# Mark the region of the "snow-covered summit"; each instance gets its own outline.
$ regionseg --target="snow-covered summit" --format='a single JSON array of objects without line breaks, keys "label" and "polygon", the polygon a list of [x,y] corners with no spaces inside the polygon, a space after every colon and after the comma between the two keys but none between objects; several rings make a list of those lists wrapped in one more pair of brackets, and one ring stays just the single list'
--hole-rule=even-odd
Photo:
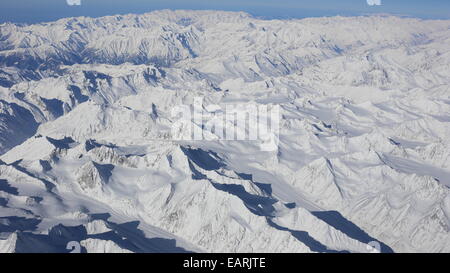
[{"label": "snow-covered summit", "polygon": [[[449,252],[450,187],[450,98],[450,21],[389,17],[381,16],[313,18],[298,20],[261,20],[244,13],[211,11],[177,11],[163,10],[141,15],[122,15],[97,18],[79,17],[32,25],[1,24],[0,32],[0,252],[67,252],[68,242],[78,242],[84,252],[181,252],[185,251],[232,252],[368,252],[372,241],[378,241],[383,252]],[[171,138],[170,131],[175,121],[170,114],[175,106],[192,104],[195,97],[203,97],[205,109],[224,109],[228,104],[279,106],[281,114],[278,150],[262,151],[257,143],[249,141],[181,141]]]}]

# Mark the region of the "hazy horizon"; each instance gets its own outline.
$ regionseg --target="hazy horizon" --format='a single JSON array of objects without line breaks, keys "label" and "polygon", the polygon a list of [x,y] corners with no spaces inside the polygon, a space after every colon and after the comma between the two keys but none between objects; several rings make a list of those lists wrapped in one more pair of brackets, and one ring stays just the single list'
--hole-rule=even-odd
[{"label": "hazy horizon", "polygon": [[450,19],[450,1],[438,0],[425,1],[413,0],[409,1],[405,0],[380,1],[382,5],[377,5],[377,0],[343,0],[338,2],[329,0],[305,1],[300,2],[291,0],[280,1],[266,0],[252,0],[238,1],[234,0],[224,1],[212,1],[196,0],[190,1],[168,0],[164,1],[160,0],[147,1],[141,0],[130,0],[125,2],[117,0],[79,0],[81,5],[75,5],[78,0],[42,0],[38,2],[30,0],[2,0],[0,4],[0,23],[8,22],[21,23],[37,23],[57,20],[62,18],[84,16],[97,17],[120,14],[141,14],[157,10],[167,9],[176,10],[207,10],[240,11],[246,12],[256,17],[285,19],[294,18],[320,17],[331,16],[358,16],[384,14],[425,19]]}]

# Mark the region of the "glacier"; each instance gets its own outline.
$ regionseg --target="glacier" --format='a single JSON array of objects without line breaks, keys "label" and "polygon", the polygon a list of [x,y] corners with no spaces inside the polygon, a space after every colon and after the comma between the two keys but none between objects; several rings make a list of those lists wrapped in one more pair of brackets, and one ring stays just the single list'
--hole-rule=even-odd
[{"label": "glacier", "polygon": [[[426,20],[388,16],[332,17],[280,20],[259,19],[242,12],[162,10],[140,15],[129,14],[96,18],[80,17],[30,25],[6,23],[0,25],[0,252],[69,252],[74,241],[85,252],[370,252],[377,241],[381,252],[450,252],[450,20]],[[207,141],[175,140],[167,133],[175,121],[170,114],[175,105],[191,105],[196,97],[204,97],[204,107],[236,103],[279,106],[281,113],[278,150],[262,151],[256,142],[213,139]]]}]

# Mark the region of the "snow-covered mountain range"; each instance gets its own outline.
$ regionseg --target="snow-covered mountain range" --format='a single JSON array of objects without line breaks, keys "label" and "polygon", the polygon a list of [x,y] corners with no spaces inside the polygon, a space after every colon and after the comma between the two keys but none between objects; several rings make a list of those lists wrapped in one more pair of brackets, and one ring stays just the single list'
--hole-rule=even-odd
[{"label": "snow-covered mountain range", "polygon": [[[316,18],[297,20],[261,20],[244,13],[211,11],[174,11],[164,10],[141,15],[126,15],[97,18],[79,17],[32,25],[0,24],[0,252],[67,252],[68,242],[78,242],[83,252],[369,252],[374,241],[379,243],[382,252],[450,252],[450,21],[377,16]],[[171,112],[176,105],[190,105],[196,97],[204,97],[204,106],[254,103],[258,105],[279,105],[281,112],[279,143],[277,151],[262,151],[255,141],[178,141],[167,134],[174,122]]]}]

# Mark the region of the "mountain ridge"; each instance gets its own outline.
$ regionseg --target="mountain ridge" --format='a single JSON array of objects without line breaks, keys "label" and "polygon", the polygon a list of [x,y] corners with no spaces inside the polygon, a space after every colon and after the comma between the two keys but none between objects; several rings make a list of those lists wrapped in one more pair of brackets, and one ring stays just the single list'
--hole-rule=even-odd
[{"label": "mountain ridge", "polygon": [[[68,18],[49,23],[23,26],[0,24],[0,252],[68,252],[67,243],[74,241],[86,252],[372,252],[372,241],[379,242],[381,252],[449,252],[450,182],[449,118],[450,20],[423,20],[392,17],[340,17],[293,20],[262,20],[243,13],[204,11],[158,11],[143,15],[122,15],[97,18]],[[277,151],[262,151],[257,141],[199,141],[174,139],[170,132],[176,120],[171,114],[174,107],[192,105],[197,97],[203,98],[203,108],[219,113],[229,105],[279,106],[281,114]]]}]

